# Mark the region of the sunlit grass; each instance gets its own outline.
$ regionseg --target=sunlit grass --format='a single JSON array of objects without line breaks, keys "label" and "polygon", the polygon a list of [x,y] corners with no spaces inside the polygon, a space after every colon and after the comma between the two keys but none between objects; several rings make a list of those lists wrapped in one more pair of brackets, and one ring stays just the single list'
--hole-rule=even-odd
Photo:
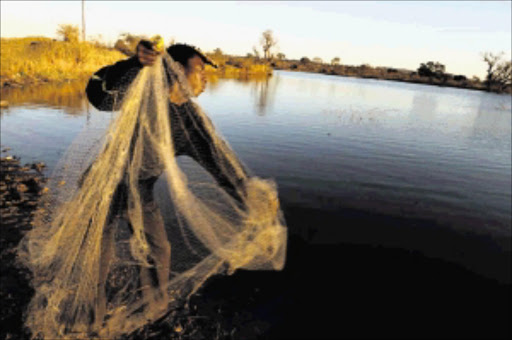
[{"label": "sunlit grass", "polygon": [[[0,38],[1,53],[0,86],[19,84],[23,85],[36,83],[74,80],[88,77],[102,67],[127,57],[116,49],[106,47],[96,43],[84,42],[65,42],[43,37],[25,37],[23,38]],[[267,75],[272,73],[272,67],[265,63],[261,63],[249,58],[223,56],[219,58],[213,58],[219,66],[218,70],[207,66],[207,73],[230,77],[236,77],[254,75]]]},{"label": "sunlit grass", "polygon": [[126,57],[117,50],[106,48],[98,44],[86,42],[64,42],[42,37],[26,37],[24,38],[1,38],[0,43],[1,50],[0,87],[9,84],[26,84],[42,82],[75,80],[90,76],[102,66],[113,63]]},{"label": "sunlit grass", "polygon": [[273,68],[267,63],[258,61],[253,58],[228,56],[226,55],[219,56],[213,55],[209,55],[212,60],[218,65],[218,68],[216,69],[208,65],[206,67],[206,72],[209,74],[215,74],[230,78],[249,76],[269,75],[272,74]]}]

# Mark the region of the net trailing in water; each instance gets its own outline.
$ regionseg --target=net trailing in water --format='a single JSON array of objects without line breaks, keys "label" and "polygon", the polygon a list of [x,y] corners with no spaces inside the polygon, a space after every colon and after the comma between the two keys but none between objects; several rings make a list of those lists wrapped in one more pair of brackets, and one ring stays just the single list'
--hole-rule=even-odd
[{"label": "net trailing in water", "polygon": [[[182,304],[212,275],[223,273],[229,274],[240,268],[252,270],[281,270],[284,265],[287,233],[274,182],[250,175],[198,105],[190,99],[191,91],[182,67],[166,53],[153,66],[142,68],[133,81],[127,82],[122,101],[115,103],[116,117],[104,133],[86,129],[71,146],[56,168],[49,183],[49,192],[42,203],[33,228],[25,237],[19,248],[20,259],[32,270],[35,293],[26,313],[26,323],[34,337],[53,338],[81,338],[91,336],[114,338],[131,332],[153,321]],[[155,201],[153,189],[157,181],[165,187],[166,200]],[[177,91],[188,100],[182,105],[171,104],[168,94]],[[206,171],[200,171],[179,161],[181,154]],[[164,220],[161,211],[169,212]]]}]

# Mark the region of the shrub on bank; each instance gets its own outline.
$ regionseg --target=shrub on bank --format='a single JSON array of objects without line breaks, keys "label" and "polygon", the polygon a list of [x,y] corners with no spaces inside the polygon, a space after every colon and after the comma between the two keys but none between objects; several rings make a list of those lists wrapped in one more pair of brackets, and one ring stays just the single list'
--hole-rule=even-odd
[{"label": "shrub on bank", "polygon": [[216,74],[228,77],[256,75],[271,75],[273,70],[269,64],[259,58],[241,57],[221,55],[219,53],[209,54],[208,55],[219,67],[216,69],[208,65],[206,67],[206,72],[209,74]]}]

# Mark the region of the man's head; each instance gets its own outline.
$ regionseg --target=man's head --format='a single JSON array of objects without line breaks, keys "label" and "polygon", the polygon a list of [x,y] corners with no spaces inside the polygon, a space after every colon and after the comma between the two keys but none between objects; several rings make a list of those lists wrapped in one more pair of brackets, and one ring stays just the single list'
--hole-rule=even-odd
[{"label": "man's head", "polygon": [[206,77],[204,72],[205,64],[209,64],[216,68],[218,66],[200,51],[194,47],[184,44],[174,44],[167,48],[167,51],[173,60],[181,64],[184,68],[186,76],[194,95],[197,96],[204,91],[206,84]]}]

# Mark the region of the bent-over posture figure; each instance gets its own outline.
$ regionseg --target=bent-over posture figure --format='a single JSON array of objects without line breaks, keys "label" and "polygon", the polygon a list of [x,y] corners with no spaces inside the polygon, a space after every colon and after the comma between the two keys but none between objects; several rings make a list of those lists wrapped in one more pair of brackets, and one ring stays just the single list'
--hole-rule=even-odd
[{"label": "bent-over posture figure", "polygon": [[[237,168],[243,169],[243,176],[233,176],[236,171],[228,166],[235,160],[222,160],[222,167],[218,161],[219,155],[215,155],[212,145],[214,137],[195,113],[194,105],[176,90],[169,93],[169,108],[172,136],[175,152],[175,156],[186,155],[191,157],[207,170],[229,195],[240,203],[243,199],[240,194],[244,192],[243,188],[247,173],[242,164],[236,164]],[[153,186],[163,171],[163,166],[145,166],[140,173],[138,183],[142,201],[145,232],[150,249],[149,261],[155,268],[153,273],[147,269],[140,270],[141,286],[156,285],[153,276],[158,280],[158,286],[165,287],[169,279],[170,269],[170,248],[163,220],[158,207],[153,197]],[[152,65],[159,56],[158,52],[148,48],[142,43],[137,46],[137,55],[101,69],[93,75],[86,88],[87,96],[92,105],[103,111],[118,110],[129,86],[144,66]],[[110,264],[114,253],[115,219],[120,216],[124,217],[128,200],[128,188],[124,179],[116,189],[104,232],[101,254],[100,277],[98,291],[99,295],[97,312],[94,318],[96,325],[102,325],[106,307],[106,296],[105,287]],[[215,67],[212,61],[194,47],[182,44],[174,44],[167,49],[167,53],[184,68],[186,78],[195,97],[205,90],[206,81],[204,70],[205,64],[210,64]],[[167,292],[161,292],[162,296],[153,298],[165,301]],[[144,150],[143,159],[150,157],[146,154],[152,150]],[[232,178],[237,178],[235,183]]]}]

